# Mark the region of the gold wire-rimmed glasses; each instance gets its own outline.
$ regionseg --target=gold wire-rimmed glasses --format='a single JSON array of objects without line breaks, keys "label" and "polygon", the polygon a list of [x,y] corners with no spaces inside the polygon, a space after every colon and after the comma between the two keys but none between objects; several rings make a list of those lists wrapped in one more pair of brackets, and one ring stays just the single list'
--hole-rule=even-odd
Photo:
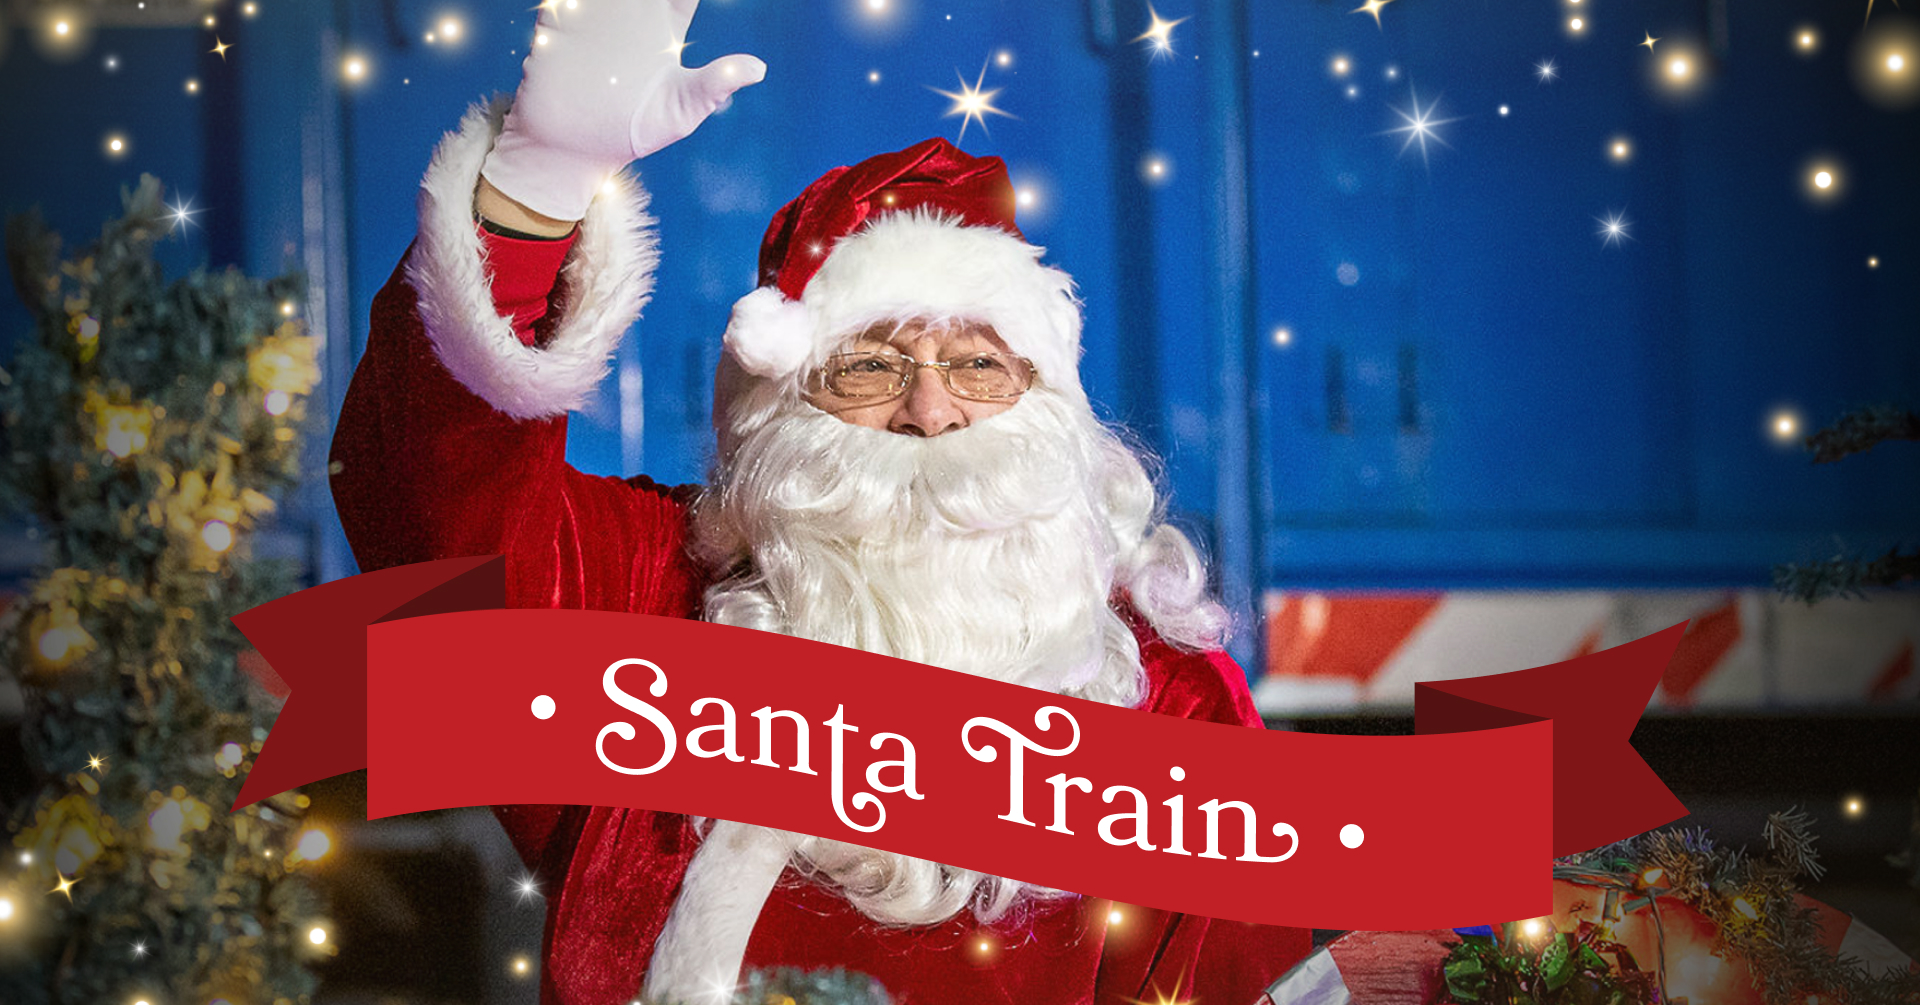
[{"label": "gold wire-rimmed glasses", "polygon": [[833,354],[814,374],[816,387],[842,399],[876,401],[906,394],[919,370],[929,368],[940,371],[950,393],[969,400],[992,401],[1017,398],[1031,388],[1037,375],[1029,359],[1012,353],[984,352],[966,353],[944,361],[923,362],[901,352],[859,351]]}]

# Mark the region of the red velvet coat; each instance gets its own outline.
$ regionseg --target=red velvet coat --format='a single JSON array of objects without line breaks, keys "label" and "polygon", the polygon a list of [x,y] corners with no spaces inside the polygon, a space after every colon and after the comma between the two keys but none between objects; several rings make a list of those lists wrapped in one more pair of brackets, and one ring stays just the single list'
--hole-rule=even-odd
[{"label": "red velvet coat", "polygon": [[[694,617],[705,581],[684,551],[687,492],[649,481],[584,475],[564,462],[566,414],[515,420],[466,386],[442,363],[455,332],[428,332],[423,314],[444,325],[447,311],[423,310],[416,286],[443,295],[409,266],[432,253],[424,219],[422,238],[374,302],[370,340],[351,383],[333,442],[332,492],[362,570],[449,557],[504,553],[509,606],[599,609]],[[1022,920],[983,930],[968,914],[938,926],[898,930],[869,921],[834,892],[788,873],[758,916],[744,966],[844,967],[879,978],[899,1002],[1058,1005],[1193,999],[1208,1005],[1248,1005],[1309,948],[1309,934],[1078,899],[1061,902]],[[543,882],[548,906],[541,999],[548,1005],[615,1005],[633,1000],[699,838],[685,817],[672,813],[585,806],[512,806],[495,810],[527,864]],[[1183,653],[1145,635],[1150,712],[1260,727],[1240,671],[1223,653]],[[573,242],[520,242],[487,236],[481,249],[492,272],[491,299],[527,351],[539,351],[556,307],[555,272]]]}]

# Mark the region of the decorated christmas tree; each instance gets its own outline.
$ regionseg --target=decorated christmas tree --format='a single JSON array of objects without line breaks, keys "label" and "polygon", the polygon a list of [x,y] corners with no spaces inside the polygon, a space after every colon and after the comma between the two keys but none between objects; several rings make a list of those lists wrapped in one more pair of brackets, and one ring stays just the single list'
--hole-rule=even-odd
[{"label": "decorated christmas tree", "polygon": [[0,1002],[289,1005],[306,1000],[316,982],[306,963],[330,950],[326,921],[302,871],[328,852],[330,837],[302,821],[306,798],[293,792],[237,813],[227,812],[270,724],[272,705],[239,668],[247,646],[228,616],[298,587],[291,567],[251,556],[254,531],[298,476],[304,401],[317,379],[313,344],[300,323],[298,277],[259,281],[235,271],[199,272],[168,283],[153,256],[154,245],[182,221],[163,204],[160,183],[145,176],[96,244],[63,262],[58,238],[33,217],[10,221],[6,244],[17,293],[35,317],[0,376],[6,462],[0,480],[9,520],[42,548],[47,567],[13,604],[0,644],[0,671],[15,676],[27,700],[20,750],[35,789],[7,818],[12,847],[0,863]]}]

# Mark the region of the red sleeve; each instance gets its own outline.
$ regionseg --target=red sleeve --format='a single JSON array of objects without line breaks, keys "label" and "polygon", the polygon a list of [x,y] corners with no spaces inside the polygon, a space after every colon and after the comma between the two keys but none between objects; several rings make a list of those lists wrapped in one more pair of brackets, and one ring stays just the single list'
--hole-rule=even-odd
[{"label": "red sleeve", "polygon": [[[685,506],[673,493],[643,477],[631,480],[585,475],[565,463],[566,416],[520,421],[503,414],[455,380],[439,362],[425,332],[403,262],[374,300],[369,340],[346,395],[331,447],[331,488],[343,526],[362,571],[451,557],[505,554],[508,606],[581,608],[685,616],[695,611],[702,582],[685,551]],[[523,344],[536,345],[550,314],[557,270],[572,242],[519,241],[485,234],[495,307],[504,316],[511,316]]]},{"label": "red sleeve", "polygon": [[[582,608],[686,616],[695,610],[702,583],[684,549],[685,506],[664,488],[642,478],[626,481],[583,474],[565,463],[566,417],[523,421],[510,418],[460,384],[441,364],[425,332],[404,260],[374,301],[368,344],[349,386],[331,446],[331,488],[343,527],[362,571],[443,558],[493,554],[506,556],[508,606]],[[494,308],[510,319],[523,345],[536,346],[552,318],[557,274],[574,241],[522,241],[484,234]],[[562,877],[582,819],[559,806],[497,807],[496,813],[529,868],[541,876]]]},{"label": "red sleeve", "polygon": [[[1132,1001],[1191,1000],[1222,1005],[1253,1005],[1271,984],[1311,951],[1311,930],[1260,925],[1135,908],[1133,913],[1159,933],[1158,939],[1142,940],[1154,946],[1152,956],[1116,951],[1112,943],[1101,961],[1097,1005]],[[1142,710],[1187,718],[1263,729],[1241,668],[1223,652],[1196,653],[1174,649],[1136,622],[1148,679],[1148,694]]]}]

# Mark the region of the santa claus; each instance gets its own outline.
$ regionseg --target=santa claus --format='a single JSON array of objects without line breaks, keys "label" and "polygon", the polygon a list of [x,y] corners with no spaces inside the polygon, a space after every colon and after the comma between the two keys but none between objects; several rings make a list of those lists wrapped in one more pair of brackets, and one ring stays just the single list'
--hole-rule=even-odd
[{"label": "santa claus", "polygon": [[[642,192],[622,167],[687,135],[737,89],[765,76],[761,61],[741,54],[686,70],[677,57],[697,0],[584,0],[546,4],[516,99],[476,109],[441,144],[421,186],[419,237],[374,304],[370,338],[348,392],[333,443],[332,491],[362,570],[465,555],[504,554],[509,606],[601,609],[689,617],[795,635],[1150,712],[1259,727],[1241,672],[1217,647],[1226,622],[1189,540],[1162,521],[1160,499],[1137,454],[1094,416],[1077,376],[1081,319],[1071,280],[1019,235],[1005,166],[934,140],[827,173],[775,216],[760,252],[761,287],[736,305],[716,386],[717,465],[706,489],[585,475],[565,464],[566,415],[600,384],[616,344],[647,299],[655,256]],[[547,892],[543,1003],[725,1002],[745,968],[843,967],[875,976],[899,1002],[1070,1003],[1188,1000],[1245,1005],[1309,948],[1307,934],[1116,905],[834,840],[664,812],[577,806],[499,807],[498,817]]]}]

